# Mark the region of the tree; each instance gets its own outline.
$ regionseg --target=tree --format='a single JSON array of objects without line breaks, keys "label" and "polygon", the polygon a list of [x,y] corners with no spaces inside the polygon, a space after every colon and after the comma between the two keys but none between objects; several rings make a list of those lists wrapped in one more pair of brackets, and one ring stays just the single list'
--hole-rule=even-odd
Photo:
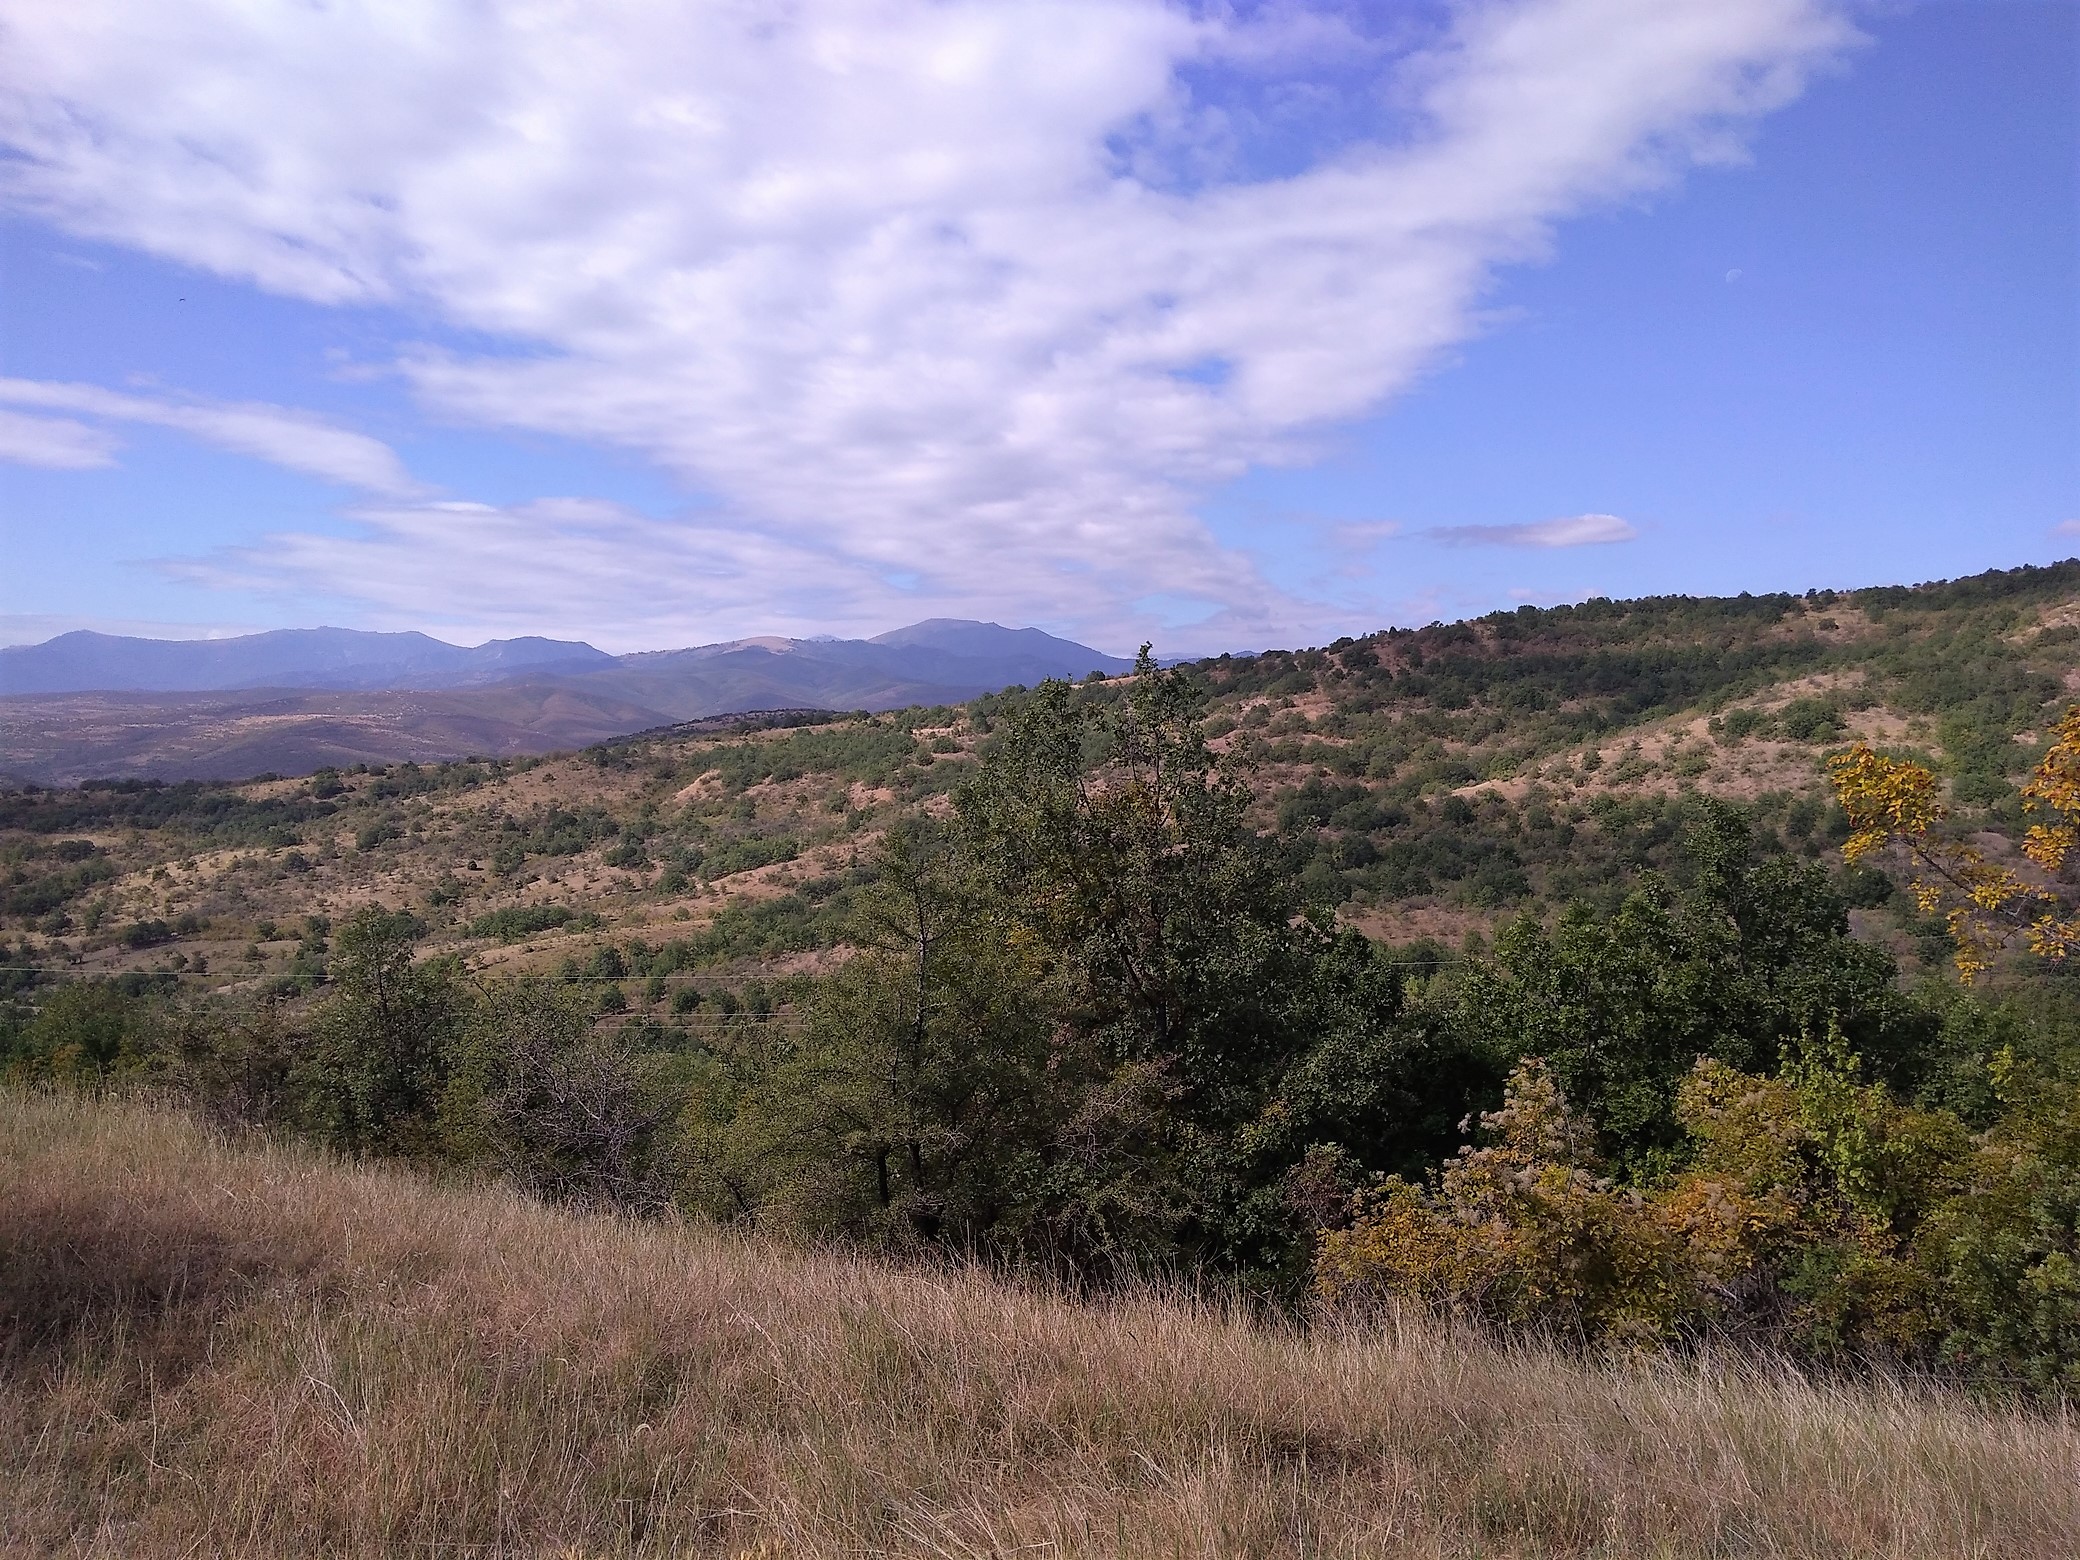
[{"label": "tree", "polygon": [[1053,1048],[1046,958],[1034,942],[1011,935],[994,899],[944,830],[923,821],[891,831],[876,860],[879,881],[865,897],[849,928],[857,953],[807,1000],[798,1028],[752,1039],[740,1062],[740,1097],[726,1127],[698,1134],[698,1174],[730,1202],[808,1230],[910,1244],[928,1240],[969,1247],[1014,1241],[1021,1232],[1020,1207],[1076,1069]]},{"label": "tree", "polygon": [[548,1200],[655,1213],[671,1206],[675,1191],[674,1124],[685,1102],[677,1089],[647,1073],[618,1037],[598,1034],[582,994],[567,986],[523,978],[489,987],[461,1035],[440,1106],[442,1150],[453,1157],[490,1166],[524,1189]]},{"label": "tree", "polygon": [[[2014,868],[1994,862],[1971,843],[1946,836],[1939,827],[1949,815],[1935,776],[1921,764],[1887,757],[1860,743],[1829,760],[1830,778],[1852,831],[1842,853],[1851,864],[1894,847],[1912,863],[1911,889],[1924,914],[1944,910],[1961,979],[1968,985],[1990,968],[1996,954],[2019,935],[2033,954],[2060,960],[2080,949],[2080,914],[2051,883],[2029,880]],[[2022,789],[2024,809],[2050,818],[2031,827],[2020,845],[2022,855],[2047,878],[2056,879],[2080,842],[2080,705],[2059,722],[2046,753]]]},{"label": "tree", "polygon": [[335,933],[330,973],[334,991],[315,1016],[313,1043],[297,1077],[314,1130],[349,1153],[432,1153],[437,1147],[439,1105],[468,1003],[452,961],[414,962],[421,925],[410,913],[370,906],[356,912]]},{"label": "tree", "polygon": [[[1303,906],[1277,844],[1250,824],[1251,793],[1236,767],[1211,755],[1198,731],[1199,692],[1185,673],[1157,668],[1145,647],[1133,679],[1082,688],[1045,683],[1003,719],[949,820],[892,832],[848,939],[859,951],[803,1005],[798,1029],[762,1032],[720,1066],[728,1085],[709,1091],[695,1139],[710,1204],[873,1238],[1021,1252],[1083,1273],[1204,1262],[1229,1270],[1297,1272],[1306,1232],[1286,1202],[1285,1177],[1348,1116],[1336,1096],[1349,1089],[1371,1110],[1391,1100],[1398,1077],[1363,1040],[1398,995],[1368,943]],[[1338,1065],[1309,1068],[1333,1044]]]},{"label": "tree", "polygon": [[1291,1004],[1323,928],[1307,919],[1275,850],[1247,824],[1251,790],[1236,766],[1211,755],[1197,727],[1199,695],[1187,672],[1158,668],[1144,645],[1131,680],[1119,698],[1082,697],[1065,682],[1046,682],[1014,716],[986,755],[980,775],[956,800],[965,847],[1003,901],[1009,933],[1047,951],[1065,984],[1066,1020],[1121,1060],[1172,1068],[1199,1117],[1232,1117],[1247,1105],[1284,1052]]},{"label": "tree", "polygon": [[1526,1055],[1542,1056],[1572,1100],[1601,1123],[1606,1149],[1620,1164],[1637,1165],[1677,1147],[1676,1092],[1697,1057],[1708,1056],[1746,1070],[1773,1070],[1787,1039],[1836,1025],[1889,1076],[1904,1082],[1927,1039],[1928,1021],[1895,988],[1896,966],[1883,950],[1852,938],[1845,907],[1819,867],[1780,857],[1755,858],[1748,824],[1729,806],[1703,798],[1695,804],[1683,842],[1691,880],[1682,886],[1651,873],[1608,919],[1572,909],[1549,927],[1526,915],[1503,930],[1492,958],[1476,962],[1437,998],[1462,1036],[1490,1047],[1505,1066]]},{"label": "tree", "polygon": [[[1052,1046],[1077,1088],[1032,1185],[1031,1207],[1067,1250],[1268,1274],[1293,1268],[1305,1235],[1293,1220],[1285,1183],[1318,1143],[1397,1099],[1404,1057],[1377,1044],[1400,995],[1369,944],[1303,900],[1281,839],[1252,825],[1252,792],[1238,763],[1211,753],[1198,726],[1203,696],[1189,672],[1159,668],[1144,645],[1131,678],[1083,691],[1046,683],[1009,718],[956,803],[958,837],[978,879],[989,885],[1003,937],[1043,958],[1054,1009]],[[1334,1052],[1342,1075],[1311,1064]]]}]

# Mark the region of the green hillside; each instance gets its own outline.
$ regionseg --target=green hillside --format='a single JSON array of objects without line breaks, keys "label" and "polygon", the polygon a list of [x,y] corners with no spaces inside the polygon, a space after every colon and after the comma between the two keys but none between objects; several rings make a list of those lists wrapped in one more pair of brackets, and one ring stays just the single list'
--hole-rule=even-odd
[{"label": "green hillside", "polygon": [[2080,1000],[2065,965],[2012,947],[1971,990],[1949,973],[1950,929],[1877,864],[1846,868],[1824,760],[1859,740],[1934,770],[1954,810],[1942,828],[2005,863],[2028,822],[2018,790],[2080,687],[2080,563],[1930,586],[1718,600],[1596,601],[869,717],[648,735],[543,760],[381,766],[225,786],[116,783],[0,795],[11,1011],[1,1035],[17,1076],[150,1082],[218,1116],[297,1131],[341,1150],[495,1171],[550,1199],[698,1216],[909,1255],[953,1251],[1102,1286],[1134,1273],[1187,1271],[1282,1306],[1418,1298],[1508,1328],[1684,1346],[1710,1335],[1830,1361],[1878,1358],[2006,1389],[2062,1394],[2080,1382]]},{"label": "green hillside", "polygon": [[[1520,611],[1301,651],[1201,662],[1205,733],[1249,769],[1263,826],[1284,825],[1311,894],[1372,934],[1396,940],[1492,929],[1513,910],[1618,894],[1642,866],[1665,864],[1689,792],[1739,800],[1773,844],[1818,859],[1835,843],[1820,758],[1859,737],[1933,762],[1966,814],[2012,836],[2020,822],[2014,784],[2040,751],[2043,730],[2080,688],[2080,563],[1924,587],[1728,599],[1669,598]],[[7,881],[0,907],[17,934],[61,939],[92,966],[167,963],[128,956],[123,938],[136,924],[198,922],[166,946],[220,962],[258,941],[272,975],[304,922],[374,900],[417,909],[440,945],[477,946],[488,933],[508,960],[511,929],[538,923],[532,958],[609,931],[699,944],[702,960],[796,957],[837,942],[860,850],[894,819],[951,793],[1015,695],[922,709],[810,728],[611,743],[564,759],[391,766],[234,786],[125,783],[0,794]],[[1877,919],[1888,935],[1909,939],[1926,929],[1898,915]],[[556,906],[597,919],[551,927]]]}]

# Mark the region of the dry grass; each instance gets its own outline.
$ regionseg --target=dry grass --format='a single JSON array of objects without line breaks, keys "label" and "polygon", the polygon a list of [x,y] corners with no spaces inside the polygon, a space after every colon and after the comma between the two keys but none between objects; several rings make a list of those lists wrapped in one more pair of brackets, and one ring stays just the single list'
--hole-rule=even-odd
[{"label": "dry grass", "polygon": [[1383,1555],[2069,1556],[2080,1551],[2080,1431],[2068,1420],[1992,1409],[1884,1383],[1827,1387],[1751,1367],[1591,1366],[1412,1330],[1300,1332],[1155,1299],[1084,1308],[966,1274],[920,1275],[726,1237],[549,1211],[500,1192],[442,1189],[397,1173],[342,1168],[300,1151],[223,1144],[162,1110],[0,1093],[0,1545],[35,1554],[992,1555],[1280,1556]]}]

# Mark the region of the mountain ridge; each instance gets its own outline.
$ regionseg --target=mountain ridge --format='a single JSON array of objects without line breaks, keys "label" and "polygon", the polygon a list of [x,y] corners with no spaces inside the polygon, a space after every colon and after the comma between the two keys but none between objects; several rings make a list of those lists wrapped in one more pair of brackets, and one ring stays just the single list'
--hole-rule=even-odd
[{"label": "mountain ridge", "polygon": [[418,631],[386,632],[322,626],[207,639],[160,639],[75,630],[32,645],[0,646],[0,695],[133,692],[198,693],[261,689],[427,691],[547,675],[580,676],[758,651],[825,661],[907,666],[906,653],[1012,665],[1029,662],[1039,676],[1123,670],[1130,662],[1034,628],[1010,629],[992,622],[933,618],[864,639],[758,636],[616,656],[581,641],[522,636],[463,647]]},{"label": "mountain ridge", "polygon": [[77,630],[34,645],[0,648],[0,694],[107,692],[199,693],[275,687],[323,689],[462,687],[544,668],[587,669],[613,659],[587,644],[528,635],[464,648],[417,631],[379,632],[322,626],[211,639],[169,640]]},{"label": "mountain ridge", "polygon": [[[222,641],[129,641],[81,632],[35,646],[0,650],[0,776],[48,785],[105,777],[229,780],[266,772],[298,773],[326,765],[536,754],[722,715],[800,709],[875,710],[957,702],[1010,686],[1128,669],[1130,662],[1035,630],[938,618],[869,640],[755,638],[616,657],[577,642],[518,638],[465,649],[419,634],[366,634],[351,629],[286,630]],[[235,646],[228,655],[186,657],[181,687],[138,688],[138,647]],[[312,680],[254,679],[259,655],[283,647]],[[66,666],[114,668],[113,687],[59,687]],[[198,688],[212,664],[231,685]],[[63,647],[40,662],[32,652]]]}]

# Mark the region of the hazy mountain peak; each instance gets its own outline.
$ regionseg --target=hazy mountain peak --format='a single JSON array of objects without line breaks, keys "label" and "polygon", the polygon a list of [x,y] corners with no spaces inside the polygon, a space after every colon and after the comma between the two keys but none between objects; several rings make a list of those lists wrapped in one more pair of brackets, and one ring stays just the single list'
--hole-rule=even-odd
[{"label": "hazy mountain peak", "polygon": [[868,643],[899,648],[925,648],[966,657],[1037,657],[1048,661],[1065,656],[1087,662],[1080,670],[1124,671],[1132,663],[1034,628],[1009,628],[993,622],[944,618],[928,619],[875,636]]},{"label": "hazy mountain peak", "polygon": [[15,726],[8,770],[43,779],[143,770],[162,775],[288,772],[361,759],[536,750],[718,715],[781,709],[854,710],[954,703],[1005,687],[1127,669],[1128,662],[1038,630],[937,618],[865,639],[749,637],[724,643],[615,657],[586,644],[526,636],[463,648],[418,632],[378,633],[328,627],[276,631],[216,640],[162,641],[77,631],[34,646],[0,649],[0,686]]},{"label": "hazy mountain peak", "polygon": [[203,692],[265,687],[329,689],[439,688],[459,686],[511,676],[523,669],[573,672],[611,665],[615,659],[587,644],[529,636],[465,648],[417,631],[377,632],[323,626],[200,640],[164,640],[74,631],[37,645],[0,648],[0,692],[15,694],[103,691]]},{"label": "hazy mountain peak", "polygon": [[925,642],[950,635],[962,635],[984,632],[1006,634],[1042,632],[1034,629],[1013,630],[991,621],[969,620],[950,618],[931,618],[870,637],[869,643],[906,643]]}]

